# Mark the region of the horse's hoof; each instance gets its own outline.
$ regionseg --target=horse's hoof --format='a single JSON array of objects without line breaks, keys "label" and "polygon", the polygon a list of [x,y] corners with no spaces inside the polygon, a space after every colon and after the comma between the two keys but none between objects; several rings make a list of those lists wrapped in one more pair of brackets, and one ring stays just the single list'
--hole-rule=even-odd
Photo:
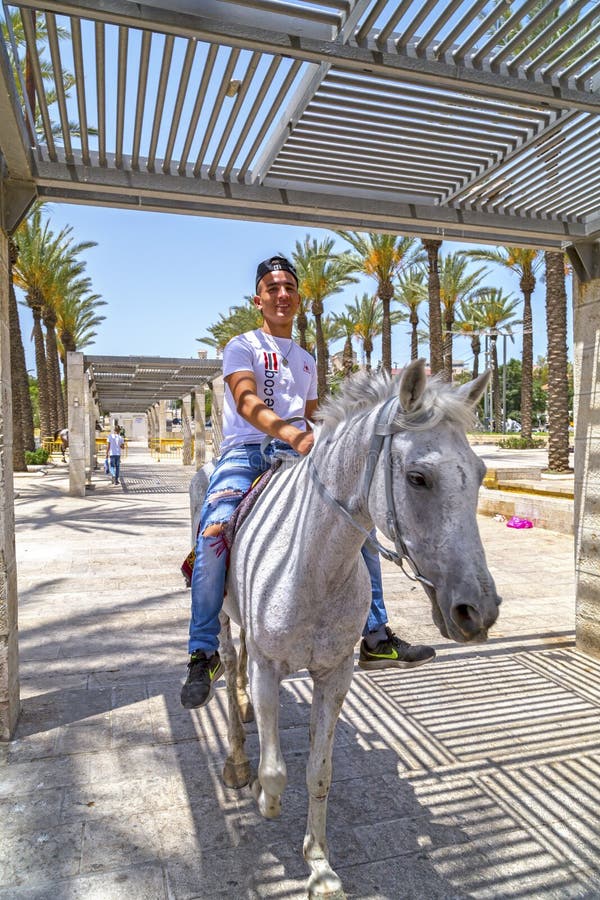
[{"label": "horse's hoof", "polygon": [[224,766],[222,778],[225,785],[230,788],[239,789],[249,784],[251,775],[249,762],[235,764],[232,760],[227,759]]},{"label": "horse's hoof", "polygon": [[251,782],[251,791],[253,796],[257,803],[259,811],[264,818],[270,819],[277,818],[281,812],[281,803],[279,797],[272,797],[268,798],[264,792],[258,778]]},{"label": "horse's hoof", "polygon": [[326,860],[313,860],[309,863],[311,867],[312,871],[311,875],[308,881],[307,890],[309,900],[346,900],[346,895],[343,889],[341,881],[337,875],[331,868]]},{"label": "horse's hoof", "polygon": [[248,701],[247,703],[240,706],[240,716],[243,723],[246,724],[253,722],[255,717],[252,703]]}]

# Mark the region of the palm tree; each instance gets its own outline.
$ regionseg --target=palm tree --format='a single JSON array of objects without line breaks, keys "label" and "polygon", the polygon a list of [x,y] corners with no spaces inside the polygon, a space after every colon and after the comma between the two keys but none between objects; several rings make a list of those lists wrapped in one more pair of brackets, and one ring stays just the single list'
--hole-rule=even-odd
[{"label": "palm tree", "polygon": [[25,292],[25,301],[33,313],[33,335],[39,396],[40,432],[42,439],[51,435],[51,424],[49,416],[49,404],[48,381],[44,339],[41,323],[44,300],[44,293],[48,280],[48,262],[52,255],[53,234],[50,230],[48,221],[42,226],[40,208],[36,208],[31,216],[21,223],[15,234],[18,256],[13,268],[13,283]]},{"label": "palm tree", "polygon": [[356,319],[356,315],[354,309],[347,304],[345,313],[336,313],[332,317],[345,339],[342,357],[342,369],[344,378],[349,377],[354,368],[354,356],[352,340],[355,335]]},{"label": "palm tree", "polygon": [[411,361],[416,360],[419,354],[418,347],[418,335],[419,318],[418,311],[419,305],[428,297],[428,291],[425,282],[425,273],[423,268],[415,266],[400,274],[394,299],[408,310],[408,320],[411,326]]},{"label": "palm tree", "polygon": [[57,329],[59,340],[59,353],[63,366],[64,392],[68,398],[68,382],[67,353],[83,349],[91,344],[96,334],[95,328],[106,318],[102,315],[98,315],[96,311],[100,306],[106,305],[99,295],[91,292],[91,281],[88,277],[72,283],[65,294],[57,314]]},{"label": "palm tree", "polygon": [[217,322],[207,328],[210,337],[196,338],[197,341],[213,348],[217,354],[221,353],[229,340],[238,335],[259,328],[262,323],[262,315],[259,309],[254,305],[252,297],[246,296],[244,305],[237,305],[230,307],[227,314],[221,313]]},{"label": "palm tree", "polygon": [[303,243],[297,242],[292,254],[298,275],[300,296],[311,303],[311,310],[315,320],[315,326],[318,391],[319,402],[322,402],[327,392],[327,349],[322,323],[325,299],[339,292],[347,285],[357,280],[352,274],[355,268],[353,261],[347,253],[333,253],[334,239],[327,237],[320,242],[307,235]]},{"label": "palm tree", "polygon": [[308,350],[307,339],[307,330],[308,326],[307,307],[304,297],[300,297],[300,302],[298,312],[295,319],[295,327],[298,333],[298,343],[303,349]]},{"label": "palm tree", "polygon": [[[45,102],[48,109],[54,108],[58,98],[53,69],[44,52],[48,45],[48,34],[45,16],[37,15],[35,10],[16,11],[6,11],[0,26],[7,45],[13,46],[11,35],[14,39],[15,57],[11,58],[15,83],[23,108],[26,106],[25,95],[31,112],[33,127],[32,141],[44,134],[44,124],[36,95],[31,54],[26,40],[23,18],[29,16],[38,48],[39,69],[44,89]],[[21,334],[18,324],[18,311],[15,319],[13,308],[11,331],[11,383],[13,387],[13,406],[21,411],[22,420],[18,430],[23,436],[24,447],[34,449],[34,437],[33,414],[29,392],[29,383]],[[67,100],[75,83],[75,76],[62,68],[61,73],[62,89]],[[69,37],[69,31],[57,23],[55,27],[58,40]],[[80,126],[68,121],[68,132],[74,136],[80,136]],[[51,123],[52,134],[61,134],[63,129],[60,125]],[[24,71],[25,97],[23,93],[21,79],[18,75],[19,70]],[[34,333],[39,343],[39,333],[34,317]],[[15,469],[20,471],[21,461],[16,459]],[[95,128],[88,126],[88,133],[98,133]],[[9,280],[12,291],[13,276],[9,271]],[[30,131],[30,119],[25,115],[25,120]],[[50,412],[46,408],[44,412],[44,421]],[[42,375],[41,391],[44,392]],[[32,293],[31,300],[35,303],[35,298]],[[12,241],[13,249],[18,245]],[[51,427],[45,421],[46,429]],[[14,396],[18,390],[19,398]],[[36,316],[39,311],[36,304]]]},{"label": "palm tree", "polygon": [[27,471],[24,450],[34,451],[35,447],[33,413],[29,387],[29,383],[16,296],[13,281],[13,267],[19,254],[14,240],[9,239],[9,322],[11,365],[11,376],[13,411],[13,467],[15,471]]},{"label": "palm tree", "polygon": [[66,226],[60,233],[57,239],[56,257],[49,275],[49,282],[44,297],[43,321],[46,331],[46,358],[48,370],[48,382],[50,409],[50,416],[53,421],[52,432],[67,426],[67,419],[65,401],[60,380],[59,352],[56,329],[61,315],[61,308],[66,298],[71,291],[89,290],[89,279],[81,279],[87,263],[76,258],[80,253],[95,246],[96,242],[89,241],[73,243],[71,236],[72,226]]},{"label": "palm tree", "polygon": [[428,289],[429,307],[428,316],[429,322],[430,368],[432,374],[437,374],[443,371],[443,352],[439,271],[439,250],[442,244],[442,240],[430,239],[423,239],[422,245],[427,255],[428,277]]},{"label": "palm tree", "polygon": [[[23,11],[22,15],[18,10],[7,14],[14,39],[18,60],[13,60],[14,80],[21,102],[25,106],[20,79],[17,74],[17,67],[24,72],[25,90],[33,119],[36,135],[43,136],[44,130],[41,112],[36,100],[36,94],[31,61],[24,30],[22,16],[30,15],[38,52],[40,71],[43,83],[46,106],[50,109],[58,102],[51,62],[45,56],[44,51],[48,45],[48,34],[45,16],[36,14],[34,10]],[[75,75],[62,68],[62,86],[67,100],[75,83]],[[1,23],[2,33],[7,45],[11,46],[8,23],[6,20]],[[69,37],[69,31],[57,23],[56,31],[59,41]],[[79,135],[79,125],[69,122],[69,132],[74,135]],[[61,130],[58,124],[51,125],[53,134],[60,134]]]},{"label": "palm tree", "polygon": [[518,247],[508,247],[465,251],[465,255],[476,259],[494,262],[518,275],[520,288],[523,296],[523,314],[522,318],[523,328],[521,406],[521,436],[530,442],[532,434],[533,380],[533,338],[531,297],[536,285],[535,274],[544,261],[541,251]]},{"label": "palm tree", "polygon": [[347,305],[347,309],[352,309],[356,319],[355,333],[362,344],[367,371],[371,372],[371,358],[373,350],[373,339],[381,334],[383,329],[383,305],[381,300],[376,296],[371,297],[365,292],[361,298],[355,297],[353,308]]},{"label": "palm tree", "polygon": [[492,401],[493,417],[496,429],[499,429],[502,419],[502,415],[499,376],[497,353],[497,339],[500,332],[510,333],[513,325],[517,323],[515,314],[519,301],[511,295],[506,295],[499,288],[483,288],[478,291],[473,301],[477,303],[479,310],[479,317],[482,328],[489,336],[490,344],[490,367],[492,374]]},{"label": "palm tree", "polygon": [[470,338],[471,348],[473,355],[472,378],[477,378],[479,374],[479,358],[481,351],[481,341],[480,337],[482,329],[482,325],[479,306],[476,300],[471,299],[461,301],[456,322],[457,329],[461,335]]},{"label": "palm tree", "polygon": [[560,472],[569,470],[569,410],[567,360],[567,301],[565,287],[565,257],[561,251],[545,251],[546,283],[546,312],[548,363],[548,468],[552,471]]},{"label": "palm tree", "polygon": [[466,271],[468,264],[467,260],[458,253],[449,253],[442,260],[440,279],[440,293],[441,307],[443,311],[443,341],[444,381],[452,382],[453,349],[453,337],[456,306],[462,302],[468,300],[487,273],[487,269],[481,268],[471,272]]},{"label": "palm tree", "polygon": [[[70,284],[80,276],[85,266],[84,262],[75,258],[79,253],[95,245],[95,241],[74,243],[71,237],[72,227],[67,225],[57,236],[50,229],[48,220],[42,225],[41,208],[37,207],[29,218],[23,221],[15,233],[15,239],[18,250],[18,258],[13,268],[13,282],[25,292],[25,300],[32,312],[34,322],[33,327],[39,394],[41,438],[52,436],[59,426],[59,395],[62,399],[58,361],[58,350],[55,330],[61,302]],[[46,329],[46,340],[42,328],[42,320]]]},{"label": "palm tree", "polygon": [[391,331],[390,302],[394,295],[394,280],[405,270],[421,260],[415,239],[397,235],[341,231],[337,233],[350,244],[354,251],[351,256],[356,271],[364,273],[375,280],[377,285],[376,294],[382,304],[382,364],[385,371],[391,372],[392,355],[391,350]]}]

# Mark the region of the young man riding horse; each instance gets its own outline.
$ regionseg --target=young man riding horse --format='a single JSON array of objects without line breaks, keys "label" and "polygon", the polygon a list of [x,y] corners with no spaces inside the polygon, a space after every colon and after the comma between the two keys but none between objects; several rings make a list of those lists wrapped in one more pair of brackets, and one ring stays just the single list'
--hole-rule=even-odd
[{"label": "young man riding horse", "polygon": [[[181,703],[186,708],[196,708],[208,703],[213,693],[214,683],[224,671],[218,652],[220,627],[219,616],[223,603],[227,558],[223,541],[223,528],[256,478],[270,467],[261,453],[261,443],[265,434],[273,439],[264,456],[285,452],[299,456],[307,456],[313,445],[313,434],[302,424],[290,424],[285,420],[299,416],[311,420],[317,408],[316,364],[313,358],[292,339],[293,322],[299,306],[298,280],[293,266],[285,257],[276,256],[259,263],[256,275],[256,294],[252,300],[263,316],[263,327],[232,338],[225,348],[223,358],[225,393],[221,453],[211,476],[201,514],[191,586],[191,609],[188,674],[181,692]],[[359,666],[367,670],[391,667],[406,668],[418,666],[434,658],[435,649],[423,645],[412,646],[399,638],[389,628],[383,597],[380,563],[377,552],[364,546],[362,552],[371,579],[372,601],[360,648]]]}]

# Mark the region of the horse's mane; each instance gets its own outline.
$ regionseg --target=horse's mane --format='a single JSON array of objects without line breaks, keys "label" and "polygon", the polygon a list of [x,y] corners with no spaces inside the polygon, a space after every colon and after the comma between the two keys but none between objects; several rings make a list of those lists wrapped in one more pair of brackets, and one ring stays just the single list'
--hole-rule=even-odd
[{"label": "horse's mane", "polygon": [[[353,419],[357,416],[370,410],[394,396],[399,396],[401,375],[390,377],[386,372],[374,374],[362,370],[344,381],[341,391],[338,395],[328,398],[316,414],[317,420],[321,422],[323,435],[330,434],[340,425]],[[456,388],[436,377],[428,379],[426,387],[416,408],[410,412],[405,412],[400,406],[394,421],[404,430],[423,430],[432,427],[443,419],[458,425],[465,431],[473,427],[475,420],[474,410],[461,396],[457,395]]]}]

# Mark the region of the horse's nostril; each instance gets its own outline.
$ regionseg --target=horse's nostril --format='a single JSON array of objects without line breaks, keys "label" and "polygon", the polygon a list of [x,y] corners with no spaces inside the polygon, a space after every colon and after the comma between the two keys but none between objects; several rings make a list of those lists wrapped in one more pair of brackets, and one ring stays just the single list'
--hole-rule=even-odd
[{"label": "horse's nostril", "polygon": [[475,608],[463,603],[454,605],[451,612],[451,617],[463,634],[468,635],[474,635],[479,633],[482,629],[482,620],[480,614]]}]

